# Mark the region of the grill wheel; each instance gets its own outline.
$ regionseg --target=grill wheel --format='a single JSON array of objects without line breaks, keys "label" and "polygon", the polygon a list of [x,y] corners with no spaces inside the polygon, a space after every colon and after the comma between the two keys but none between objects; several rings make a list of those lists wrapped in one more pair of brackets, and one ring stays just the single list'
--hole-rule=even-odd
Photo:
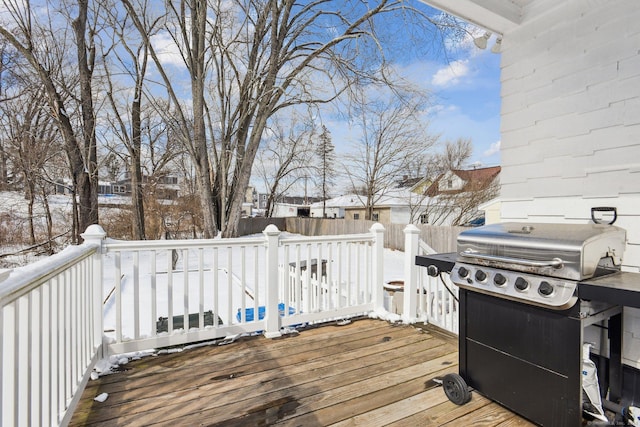
[{"label": "grill wheel", "polygon": [[450,401],[457,405],[463,405],[470,401],[471,395],[469,388],[464,379],[459,374],[451,373],[444,376],[443,381],[443,386],[445,394]]}]

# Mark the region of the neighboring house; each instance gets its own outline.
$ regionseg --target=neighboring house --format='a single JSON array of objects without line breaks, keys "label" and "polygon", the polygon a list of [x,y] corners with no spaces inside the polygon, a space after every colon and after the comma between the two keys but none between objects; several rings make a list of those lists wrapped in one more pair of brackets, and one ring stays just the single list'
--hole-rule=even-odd
[{"label": "neighboring house", "polygon": [[[407,189],[396,189],[376,199],[373,214],[372,220],[385,224],[407,224],[411,222],[412,212],[419,210],[423,198]],[[364,220],[366,217],[366,197],[354,194],[350,194],[334,198],[326,201],[326,218],[342,218],[354,220]],[[322,210],[323,206],[322,202],[316,202],[311,205],[311,216],[317,218],[322,218]],[[413,215],[415,219],[419,215]]]},{"label": "neighboring house", "polygon": [[475,192],[485,190],[497,180],[501,170],[500,166],[477,168],[465,170],[454,170],[448,171],[440,175],[427,189],[425,194],[431,197],[434,197],[440,194],[456,194],[464,192]]},{"label": "neighboring house", "polygon": [[280,202],[276,202],[273,210],[272,217],[276,217],[280,218],[285,217],[309,217],[309,205],[290,203]]},{"label": "neighboring house", "polygon": [[422,215],[421,222],[436,225],[475,225],[483,223],[485,215],[480,208],[481,205],[493,199],[498,195],[499,185],[500,166],[477,168],[465,170],[451,170],[440,175],[425,191],[425,195],[428,196],[427,207]]},{"label": "neighboring house", "polygon": [[326,218],[339,219],[345,218],[345,207],[353,204],[354,195],[345,195],[325,200],[324,203],[320,201],[310,204],[310,216],[313,218],[323,218],[323,205]]},{"label": "neighboring house", "polygon": [[[180,190],[178,183],[178,178],[174,176],[164,176],[152,178],[146,175],[142,177],[143,187],[147,187],[154,180],[155,198],[163,200],[174,200],[178,198]],[[131,179],[129,174],[127,173],[124,178],[113,183],[100,182],[99,191],[99,195],[115,195],[127,197],[131,197]]]}]

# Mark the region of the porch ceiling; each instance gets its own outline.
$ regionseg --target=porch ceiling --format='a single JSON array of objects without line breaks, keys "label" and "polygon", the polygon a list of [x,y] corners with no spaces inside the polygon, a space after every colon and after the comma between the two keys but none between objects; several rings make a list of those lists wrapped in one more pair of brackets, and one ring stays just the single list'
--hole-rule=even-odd
[{"label": "porch ceiling", "polygon": [[518,26],[526,15],[528,8],[536,4],[542,3],[542,0],[420,0],[431,6],[456,16],[491,31],[502,34]]}]

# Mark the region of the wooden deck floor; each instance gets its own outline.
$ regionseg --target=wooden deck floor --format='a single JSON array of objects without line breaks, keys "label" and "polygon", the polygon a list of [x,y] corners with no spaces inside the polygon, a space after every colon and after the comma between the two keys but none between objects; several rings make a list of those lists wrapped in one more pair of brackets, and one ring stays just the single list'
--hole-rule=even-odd
[{"label": "wooden deck floor", "polygon": [[[125,371],[90,381],[70,425],[135,425],[208,426],[212,425],[239,426],[279,425],[302,426],[351,425],[384,426],[532,426],[528,422],[476,393],[467,405],[457,406],[449,401],[441,388],[432,379],[457,370],[457,340],[433,330],[393,324],[378,320],[364,319],[342,326],[333,324],[303,330],[298,334],[272,340],[261,337],[244,338],[225,346],[212,345],[133,361],[124,366]],[[92,398],[104,392],[110,395],[104,403],[95,402]]]}]

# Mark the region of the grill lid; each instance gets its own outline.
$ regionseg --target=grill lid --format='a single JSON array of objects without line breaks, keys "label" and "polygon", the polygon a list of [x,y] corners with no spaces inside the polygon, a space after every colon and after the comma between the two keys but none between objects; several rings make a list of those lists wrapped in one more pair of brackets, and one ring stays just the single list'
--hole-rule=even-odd
[{"label": "grill lid", "polygon": [[626,241],[626,230],[611,225],[595,224],[522,223],[509,222],[484,226],[463,231],[457,238],[458,259],[462,262],[573,280],[581,280],[594,277],[599,266],[615,267],[620,265]]}]

